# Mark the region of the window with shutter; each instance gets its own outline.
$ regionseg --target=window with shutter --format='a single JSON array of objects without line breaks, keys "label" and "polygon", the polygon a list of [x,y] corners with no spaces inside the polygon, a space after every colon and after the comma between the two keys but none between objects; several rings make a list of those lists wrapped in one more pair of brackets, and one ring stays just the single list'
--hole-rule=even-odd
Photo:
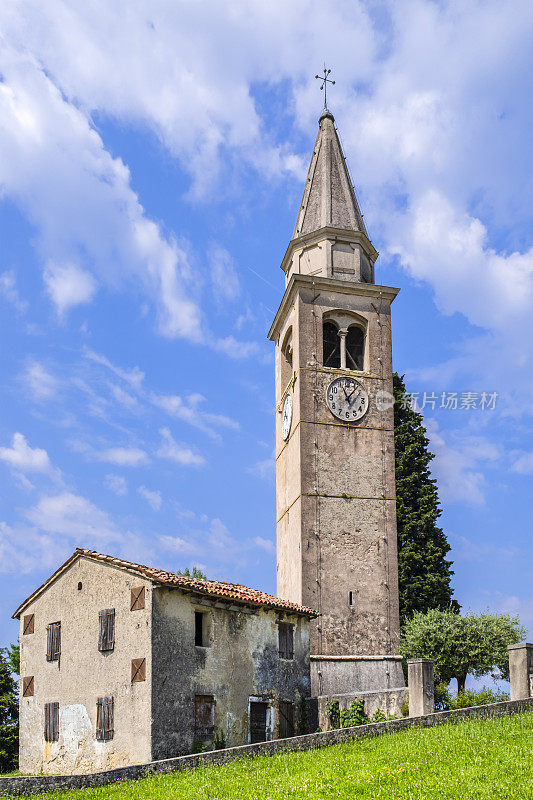
[{"label": "window with shutter", "polygon": [[108,741],[114,738],[114,699],[111,695],[107,697],[102,697],[97,699],[96,739],[100,741]]},{"label": "window with shutter", "polygon": [[49,742],[58,741],[59,737],[59,703],[57,702],[45,704],[45,741]]},{"label": "window with shutter", "polygon": [[146,658],[139,658],[137,659],[132,659],[131,666],[131,682],[140,682],[146,680]]},{"label": "window with shutter", "polygon": [[24,616],[23,621],[23,635],[34,634],[34,614],[29,614]]},{"label": "window with shutter", "polygon": [[268,706],[266,702],[256,701],[250,701],[250,742],[253,743],[266,741],[267,737],[266,724],[267,726],[267,710]]},{"label": "window with shutter", "polygon": [[98,647],[101,652],[114,651],[115,627],[115,609],[105,609],[99,613],[99,643]]},{"label": "window with shutter", "polygon": [[34,676],[28,676],[23,678],[22,687],[22,693],[23,697],[30,697],[34,696]]},{"label": "window with shutter", "polygon": [[145,586],[135,587],[131,589],[131,595],[130,610],[133,611],[141,610],[145,608]]},{"label": "window with shutter", "polygon": [[279,657],[285,659],[293,659],[294,652],[293,643],[293,637],[294,625],[287,623],[280,622],[278,625],[278,647]]},{"label": "window with shutter", "polygon": [[47,625],[47,651],[46,655],[47,661],[59,661],[61,652],[61,622],[57,622]]},{"label": "window with shutter", "polygon": [[195,718],[194,725],[195,739],[203,741],[212,739],[214,734],[214,717],[215,701],[214,696],[208,695],[195,695]]},{"label": "window with shutter", "polygon": [[290,701],[280,701],[278,706],[279,714],[279,738],[286,738],[294,736],[294,704]]}]

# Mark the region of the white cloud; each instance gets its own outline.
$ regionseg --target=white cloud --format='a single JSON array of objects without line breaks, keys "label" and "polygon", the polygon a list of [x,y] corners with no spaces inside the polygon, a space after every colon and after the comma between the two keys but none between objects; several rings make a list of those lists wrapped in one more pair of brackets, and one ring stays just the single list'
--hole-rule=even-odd
[{"label": "white cloud", "polygon": [[[44,533],[26,525],[11,526],[4,522],[0,522],[0,573],[11,573],[15,575],[26,574],[45,569],[55,569],[69,554],[69,546],[55,536],[48,533]],[[13,606],[18,601],[14,600]]]},{"label": "white cloud", "polygon": [[162,442],[156,454],[161,458],[173,461],[181,465],[188,466],[199,466],[204,464],[205,460],[200,454],[196,453],[186,445],[182,445],[176,442],[168,428],[161,428],[159,432],[162,438]]},{"label": "white cloud", "polygon": [[114,447],[99,451],[95,450],[91,451],[92,457],[96,460],[114,464],[121,466],[135,467],[143,465],[149,462],[149,458],[146,452],[140,448],[130,447]]},{"label": "white cloud", "polygon": [[105,476],[104,483],[106,487],[112,491],[118,496],[123,496],[127,494],[128,490],[128,485],[126,479],[122,476],[117,475],[113,474],[109,474]]},{"label": "white cloud", "polygon": [[44,273],[44,280],[49,294],[59,313],[62,314],[73,306],[90,302],[95,294],[97,286],[92,275],[73,264],[60,265],[49,263]]},{"label": "white cloud", "polygon": [[275,477],[275,457],[257,461],[253,466],[248,469],[248,472],[257,476],[264,480],[273,481]]},{"label": "white cloud", "polygon": [[523,453],[517,457],[515,459],[511,466],[511,470],[514,472],[525,475],[533,474],[533,452]]},{"label": "white cloud", "polygon": [[158,511],[161,509],[162,501],[162,496],[160,491],[155,491],[149,490],[144,486],[140,486],[137,491],[141,497],[146,500],[153,510]]},{"label": "white cloud", "polygon": [[113,364],[106,356],[87,349],[84,354],[88,359],[107,368],[113,373],[132,386],[136,391],[140,391],[146,374],[137,366],[132,369],[124,369]]},{"label": "white cloud", "polygon": [[58,380],[40,363],[36,361],[31,361],[26,368],[22,376],[22,381],[32,394],[32,399],[41,400],[46,400],[51,398],[56,395],[59,384]]},{"label": "white cloud", "polygon": [[0,459],[6,463],[12,468],[18,470],[23,473],[29,472],[44,473],[50,473],[52,469],[49,457],[46,450],[37,448],[32,449],[23,434],[17,432],[13,436],[12,444],[10,448],[4,447],[0,447]]},{"label": "white cloud", "polygon": [[[424,422],[431,444],[431,448],[435,454],[435,459],[431,462],[430,469],[437,479],[440,499],[445,502],[462,502],[473,505],[484,505],[486,481],[483,471],[483,467],[498,460],[501,455],[499,449],[485,437],[465,434],[464,432],[456,432],[451,435],[443,433],[434,419],[426,418]],[[452,443],[446,439],[446,435],[450,436]]]},{"label": "white cloud", "polygon": [[13,270],[10,270],[0,274],[0,294],[20,313],[24,312],[27,308],[27,302],[20,297],[16,284],[15,274]]},{"label": "white cloud", "polygon": [[274,542],[268,539],[258,536],[253,539],[253,541],[256,545],[256,546],[270,554],[274,554],[276,551],[276,547]]},{"label": "white cloud", "polygon": [[214,438],[218,438],[218,434],[212,428],[217,427],[224,427],[233,430],[239,430],[239,423],[224,415],[206,412],[200,406],[207,401],[201,394],[190,395],[185,399],[176,395],[159,395],[155,393],[150,393],[150,399],[153,405],[162,409],[168,414],[206,432]]},{"label": "white cloud", "polygon": [[209,252],[209,259],[214,296],[220,301],[224,301],[228,302],[236,300],[240,293],[240,285],[233,258],[227,250],[219,245],[212,247]]},{"label": "white cloud", "polygon": [[122,540],[123,536],[107,513],[100,509],[87,499],[69,492],[64,492],[53,496],[42,496],[36,506],[25,512],[26,519],[42,531],[67,537],[82,545],[92,546],[95,542],[117,542]]}]

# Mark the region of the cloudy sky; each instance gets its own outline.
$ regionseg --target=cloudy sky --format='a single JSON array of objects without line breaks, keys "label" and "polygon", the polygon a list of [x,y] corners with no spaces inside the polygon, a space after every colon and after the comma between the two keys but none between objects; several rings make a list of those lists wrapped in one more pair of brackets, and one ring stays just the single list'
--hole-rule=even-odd
[{"label": "cloudy sky", "polygon": [[[314,76],[325,60],[337,79],[330,100],[370,234],[379,254],[377,281],[402,288],[393,313],[394,365],[423,402],[443,508],[443,524],[453,549],[456,596],[466,609],[516,612],[533,631],[531,515],[533,351],[532,106],[530,89],[533,6],[528,0],[387,1],[237,0],[68,1],[4,0],[0,8],[0,294],[2,414],[0,418],[0,645],[16,639],[17,627],[9,618],[16,605],[79,544],[172,569],[198,564],[211,576],[275,590],[273,352],[265,336],[283,294],[281,259],[292,232],[323,99]],[[481,408],[481,393],[498,393],[494,408]],[[456,391],[459,408],[439,406]]]}]

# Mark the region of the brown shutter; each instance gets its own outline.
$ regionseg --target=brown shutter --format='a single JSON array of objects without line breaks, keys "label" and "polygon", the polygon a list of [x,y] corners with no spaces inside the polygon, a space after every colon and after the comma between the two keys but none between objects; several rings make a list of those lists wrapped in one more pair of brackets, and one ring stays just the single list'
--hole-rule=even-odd
[{"label": "brown shutter", "polygon": [[114,733],[114,697],[105,697],[105,712],[104,716],[105,722],[105,741],[113,739]]},{"label": "brown shutter", "polygon": [[23,697],[30,697],[34,696],[34,676],[28,676],[23,678],[22,687],[23,691],[22,692]]},{"label": "brown shutter", "polygon": [[292,702],[288,701],[279,701],[278,709],[279,711],[279,738],[286,738],[294,736],[294,707]]},{"label": "brown shutter", "polygon": [[131,666],[131,682],[136,682],[145,681],[146,677],[146,658],[139,658],[137,659],[132,659]]},{"label": "brown shutter", "polygon": [[29,614],[24,616],[23,621],[23,635],[32,634],[34,633],[34,614]]},{"label": "brown shutter", "polygon": [[115,609],[105,609],[99,613],[99,642],[98,647],[100,651],[111,651],[114,649]]},{"label": "brown shutter", "polygon": [[293,659],[294,653],[293,637],[294,627],[292,624],[288,624],[286,631],[286,653],[287,651],[286,659]]},{"label": "brown shutter", "polygon": [[58,701],[51,704],[52,710],[52,741],[58,741],[59,737],[59,705]]},{"label": "brown shutter", "polygon": [[47,626],[47,654],[46,652],[47,661],[54,661],[59,660],[61,649],[61,622],[55,622],[57,623],[52,623]]},{"label": "brown shutter", "polygon": [[45,704],[45,741],[50,742],[59,740],[59,702],[49,703]]},{"label": "brown shutter", "polygon": [[211,739],[214,734],[214,720],[215,700],[213,695],[195,695],[195,713],[194,726],[195,738],[203,741]]},{"label": "brown shutter", "polygon": [[96,740],[104,740],[104,704],[105,698],[97,698],[97,707],[96,730]]},{"label": "brown shutter", "polygon": [[131,589],[131,597],[130,610],[133,611],[140,610],[145,608],[145,586],[135,587]]},{"label": "brown shutter", "polygon": [[53,640],[52,625],[47,625],[47,643],[46,658],[48,662],[53,660],[52,656],[53,648]]}]

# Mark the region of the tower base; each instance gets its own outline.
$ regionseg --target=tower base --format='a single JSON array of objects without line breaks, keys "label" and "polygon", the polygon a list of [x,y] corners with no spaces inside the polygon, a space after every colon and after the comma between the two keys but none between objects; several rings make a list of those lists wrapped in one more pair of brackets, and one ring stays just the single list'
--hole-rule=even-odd
[{"label": "tower base", "polygon": [[353,694],[402,688],[406,686],[401,663],[402,659],[400,655],[310,655],[311,671],[311,695],[317,697],[344,694]]}]

